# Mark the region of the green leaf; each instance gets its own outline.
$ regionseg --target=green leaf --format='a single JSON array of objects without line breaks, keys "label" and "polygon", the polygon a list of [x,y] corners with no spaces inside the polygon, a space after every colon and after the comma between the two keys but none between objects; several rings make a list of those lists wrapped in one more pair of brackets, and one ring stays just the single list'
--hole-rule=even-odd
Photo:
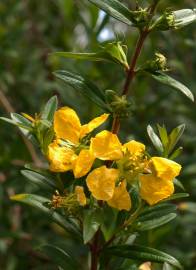
[{"label": "green leaf", "polygon": [[176,200],[179,199],[189,197],[189,194],[187,193],[177,193],[175,194],[174,194],[167,198],[163,200],[163,202],[166,201]]},{"label": "green leaf", "polygon": [[169,159],[173,160],[177,158],[183,151],[183,147],[181,147],[177,148],[170,156]]},{"label": "green leaf", "polygon": [[147,130],[149,137],[151,140],[156,149],[160,152],[163,152],[163,146],[161,142],[161,141],[157,135],[154,131],[152,127],[149,125],[148,124]]},{"label": "green leaf", "polygon": [[155,228],[159,227],[169,222],[175,218],[176,218],[177,215],[174,213],[170,213],[170,214],[157,218],[141,222],[137,222],[135,225],[136,230],[140,231],[144,231],[151,230]]},{"label": "green leaf", "polygon": [[129,68],[129,64],[128,66],[126,55],[121,44],[121,42],[111,42],[113,43],[109,43],[104,47],[103,47],[102,51],[95,53],[83,53],[63,52],[57,52],[52,54],[52,55],[67,58],[72,58],[82,60],[100,61],[104,61],[113,62],[119,64],[126,68]]},{"label": "green leaf", "polygon": [[45,120],[49,120],[47,121],[51,122],[53,121],[54,114],[57,109],[58,103],[57,97],[55,96],[53,96],[53,97],[49,99],[49,100],[44,107],[42,112],[41,113],[41,119]]},{"label": "green leaf", "polygon": [[39,247],[38,250],[39,251],[44,254],[54,263],[58,266],[65,270],[74,270],[79,269],[79,267],[77,263],[73,258],[74,257],[70,255],[62,249],[56,246],[55,246],[47,244]]},{"label": "green leaf", "polygon": [[163,84],[167,85],[175,89],[180,91],[185,95],[192,101],[194,101],[194,97],[191,91],[184,85],[183,84],[162,72],[157,72],[153,73],[147,72],[149,74],[156,80]]},{"label": "green leaf", "polygon": [[16,201],[21,202],[28,205],[32,206],[38,209],[60,226],[64,228],[67,231],[78,238],[81,238],[81,235],[78,229],[74,223],[67,217],[66,218],[59,214],[60,213],[55,212],[44,205],[50,203],[50,200],[44,197],[32,194],[18,194],[13,196],[9,199]]},{"label": "green leaf", "polygon": [[184,191],[185,191],[185,189],[183,185],[180,180],[179,180],[175,178],[173,181],[175,185]]},{"label": "green leaf", "polygon": [[168,152],[169,153],[171,153],[174,148],[183,134],[185,129],[185,124],[181,124],[183,125],[180,125],[174,129],[172,131],[170,135],[169,136]]},{"label": "green leaf", "polygon": [[168,203],[162,203],[164,204],[160,204],[153,206],[147,206],[144,210],[139,216],[137,220],[137,221],[141,222],[146,221],[153,219],[155,219],[166,215],[171,213],[175,212],[177,208],[176,205]]},{"label": "green leaf", "polygon": [[59,71],[61,70],[54,72],[54,74],[56,77],[80,92],[82,94],[89,98],[89,99],[102,108],[108,110],[108,108],[105,102],[105,97],[103,92],[96,86],[86,78],[85,78],[80,75],[65,70]]},{"label": "green leaf", "polygon": [[102,219],[101,230],[103,233],[105,240],[108,241],[112,236],[115,232],[116,226],[117,221],[118,211],[116,211],[110,207],[106,206],[103,209],[103,214]]},{"label": "green leaf", "polygon": [[128,8],[118,1],[116,0],[88,0],[97,6],[99,8],[103,10],[108,14],[120,21],[131,26],[132,26],[132,13]]},{"label": "green leaf", "polygon": [[143,262],[148,261],[153,262],[164,263],[166,262],[174,266],[179,269],[183,269],[180,263],[173,257],[163,252],[156,249],[151,248],[138,245],[117,245],[119,246],[114,246],[107,249],[104,251],[115,256],[120,257],[132,259],[139,260]]},{"label": "green leaf", "polygon": [[33,183],[39,186],[40,187],[48,190],[53,191],[57,188],[55,184],[55,180],[53,180],[46,176],[39,173],[28,170],[22,170],[21,173],[24,176]]},{"label": "green leaf", "polygon": [[84,213],[83,233],[83,237],[84,241],[85,244],[89,242],[93,237],[98,230],[101,224],[102,219],[102,215],[100,209],[91,210],[86,210]]},{"label": "green leaf", "polygon": [[165,127],[166,126],[160,126],[158,123],[157,127],[159,132],[159,135],[161,139],[162,144],[164,147],[165,149],[167,147],[168,143],[168,136],[167,131]]},{"label": "green leaf", "polygon": [[196,21],[196,9],[181,9],[183,10],[174,11],[173,13],[175,20],[174,18],[175,22],[175,28],[181,28],[190,24]]}]

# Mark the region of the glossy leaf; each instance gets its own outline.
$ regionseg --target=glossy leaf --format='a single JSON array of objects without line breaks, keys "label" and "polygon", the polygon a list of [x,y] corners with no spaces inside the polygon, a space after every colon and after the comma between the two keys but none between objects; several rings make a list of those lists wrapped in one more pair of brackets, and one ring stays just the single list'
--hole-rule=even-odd
[{"label": "glossy leaf", "polygon": [[173,181],[175,185],[184,191],[185,191],[185,189],[183,185],[180,180],[179,180],[175,178],[174,181]]},{"label": "glossy leaf", "polygon": [[162,200],[164,201],[177,200],[178,199],[185,198],[189,197],[189,194],[187,193],[177,193],[172,195],[166,199]]},{"label": "glossy leaf", "polygon": [[107,61],[116,63],[121,65],[125,67],[125,68],[129,68],[129,66],[127,62],[126,54],[125,53],[122,44],[121,46],[121,42],[113,42],[105,45],[102,49],[102,51],[95,53],[84,53],[64,52],[59,52],[53,53],[54,56],[58,56],[66,58],[70,58],[82,60],[99,61]]},{"label": "glossy leaf", "polygon": [[70,255],[62,249],[56,246],[51,245],[47,244],[48,245],[43,245],[38,248],[38,252],[39,251],[47,256],[51,261],[64,270],[75,270],[79,269],[79,267],[77,263],[73,258],[74,257]]},{"label": "glossy leaf", "polygon": [[175,22],[175,27],[177,28],[181,28],[190,24],[194,22],[196,22],[196,9],[181,9],[183,10],[178,10],[173,12],[175,19],[174,18]]},{"label": "glossy leaf", "polygon": [[89,0],[90,2],[94,4],[99,8],[103,10],[108,14],[113,17],[122,22],[129,25],[132,25],[132,12],[125,6],[117,0]]},{"label": "glossy leaf", "polygon": [[119,246],[114,246],[105,250],[107,252],[112,255],[119,257],[127,258],[132,259],[138,260],[143,262],[148,261],[153,262],[164,263],[166,262],[174,266],[179,269],[183,269],[180,263],[173,257],[163,252],[156,249],[151,248],[138,245],[117,245]]},{"label": "glossy leaf", "polygon": [[168,136],[167,131],[165,127],[166,126],[160,126],[158,123],[157,127],[159,132],[159,135],[161,139],[162,144],[164,147],[165,149],[167,147],[168,143]]},{"label": "glossy leaf", "polygon": [[54,115],[55,111],[57,110],[58,102],[57,98],[58,97],[54,96],[50,99],[49,100],[44,107],[43,111],[41,113],[41,119],[45,120],[49,120],[47,121],[52,122]]},{"label": "glossy leaf", "polygon": [[53,210],[48,207],[44,206],[46,205],[51,202],[50,201],[50,200],[44,197],[32,194],[18,194],[11,197],[11,200],[17,201],[34,207],[40,210],[41,211],[51,219],[66,230],[71,233],[75,236],[80,238],[81,237],[80,233],[77,228],[75,224],[70,220],[69,220]]},{"label": "glossy leaf", "polygon": [[160,152],[163,152],[163,146],[161,142],[161,141],[157,135],[154,131],[152,127],[149,125],[148,124],[147,130],[149,137],[151,140],[156,149]]},{"label": "glossy leaf", "polygon": [[83,237],[84,241],[85,244],[89,242],[93,237],[98,230],[101,224],[102,217],[101,216],[101,211],[98,209],[94,210],[95,209],[91,210],[86,210],[84,213],[83,233]]},{"label": "glossy leaf", "polygon": [[136,228],[135,226],[136,230],[140,231],[144,231],[151,230],[155,228],[159,227],[169,222],[175,218],[176,218],[177,215],[174,213],[170,213],[170,214],[157,218],[148,220],[141,222],[136,223]]},{"label": "glossy leaf", "polygon": [[57,188],[55,184],[55,180],[53,180],[46,176],[36,172],[28,170],[22,170],[21,173],[24,176],[33,183],[37,185],[42,188],[52,191],[53,191]]},{"label": "glossy leaf", "polygon": [[159,218],[163,216],[167,215],[176,211],[177,207],[175,206],[177,205],[166,203],[162,204],[159,204],[154,206],[150,206],[146,207],[142,213],[140,215],[137,220],[138,222],[147,221],[153,219]]},{"label": "glossy leaf", "polygon": [[57,78],[61,80],[67,84],[71,86],[82,94],[84,95],[99,106],[107,110],[108,108],[106,104],[105,105],[105,100],[104,93],[96,86],[86,78],[85,78],[80,75],[68,71],[62,70],[63,71],[58,71],[54,72],[54,74]]},{"label": "glossy leaf", "polygon": [[185,129],[185,125],[183,124],[181,125],[180,125],[174,129],[172,131],[170,135],[169,136],[168,151],[168,153],[171,153],[174,148],[180,139],[183,134]]},{"label": "glossy leaf", "polygon": [[178,81],[174,79],[168,75],[162,72],[150,73],[148,72],[153,78],[161,83],[169,86],[175,89],[180,91],[181,92],[186,96],[192,101],[194,101],[194,97],[191,91],[184,85]]}]

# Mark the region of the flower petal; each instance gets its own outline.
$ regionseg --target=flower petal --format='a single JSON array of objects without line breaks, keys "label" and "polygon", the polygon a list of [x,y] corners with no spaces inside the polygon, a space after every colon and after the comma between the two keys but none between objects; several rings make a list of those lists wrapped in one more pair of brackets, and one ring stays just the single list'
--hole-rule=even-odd
[{"label": "flower petal", "polygon": [[151,205],[153,205],[164,199],[169,197],[170,196],[174,193],[174,186],[172,181],[170,181],[156,177],[151,174],[147,175],[141,175],[140,178],[140,185],[141,183],[140,190],[140,194],[142,199],[146,201]]},{"label": "flower petal", "polygon": [[75,111],[72,109],[68,107],[62,107],[62,108],[55,112],[54,119],[54,129],[57,138],[61,138],[62,139],[71,141],[73,143],[77,144],[79,140],[79,136],[81,127],[80,121]]},{"label": "flower petal", "polygon": [[145,145],[141,143],[134,140],[133,140],[129,141],[130,142],[124,144],[123,147],[123,152],[126,152],[127,149],[131,155],[138,155],[144,152],[145,150]]},{"label": "flower petal", "polygon": [[93,196],[94,197],[98,200],[101,200],[106,201],[112,198],[113,194],[114,194],[115,184],[119,174],[119,171],[116,169],[107,168],[106,166],[102,166],[94,170],[88,175],[86,180],[87,184],[87,185]]},{"label": "flower petal", "polygon": [[89,150],[85,149],[81,150],[78,156],[73,162],[73,171],[75,178],[79,178],[87,174],[90,170],[92,166],[95,159],[95,158]]},{"label": "flower petal", "polygon": [[92,131],[96,128],[98,127],[106,121],[109,115],[110,114],[102,114],[101,116],[97,117],[92,120],[87,124],[86,124],[81,127],[80,138],[82,138],[86,135]]},{"label": "flower petal", "polygon": [[126,181],[124,180],[125,181],[121,182],[119,186],[115,187],[114,193],[112,198],[111,199],[107,201],[108,205],[119,210],[125,210],[129,211],[131,208],[131,201],[129,193],[127,192],[126,185]]},{"label": "flower petal", "polygon": [[153,173],[158,177],[162,179],[168,180],[172,180],[177,176],[178,176],[181,170],[181,165],[171,160],[165,158],[159,157],[152,157],[149,165],[152,170],[152,174]]},{"label": "flower petal", "polygon": [[48,148],[48,157],[50,164],[50,170],[54,172],[64,172],[72,169],[72,164],[71,160],[73,159],[75,155],[73,150],[71,148],[63,147],[59,145],[57,140],[56,140],[50,144]]},{"label": "flower petal", "polygon": [[75,191],[77,198],[77,200],[81,206],[85,206],[87,203],[87,201],[86,196],[84,192],[84,188],[81,186],[77,186],[75,187]]},{"label": "flower petal", "polygon": [[102,160],[117,160],[123,157],[122,148],[122,146],[117,136],[117,135],[114,134],[108,131],[104,130],[96,135],[96,137],[91,139],[90,151],[91,150],[92,151],[96,158],[98,158]]}]

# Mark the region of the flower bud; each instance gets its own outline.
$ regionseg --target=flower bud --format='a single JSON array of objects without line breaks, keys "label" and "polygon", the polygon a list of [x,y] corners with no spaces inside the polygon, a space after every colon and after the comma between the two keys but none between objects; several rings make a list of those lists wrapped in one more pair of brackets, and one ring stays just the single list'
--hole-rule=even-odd
[{"label": "flower bud", "polygon": [[169,70],[167,68],[167,61],[166,57],[162,54],[157,52],[158,53],[155,53],[154,57],[155,58],[150,61],[147,61],[142,67],[143,70],[151,71],[152,72],[161,71],[165,71]]},{"label": "flower bud", "polygon": [[130,113],[130,109],[131,103],[127,100],[126,96],[118,96],[115,91],[111,90],[106,90],[106,100],[110,107],[114,115],[119,117],[121,118],[128,117],[129,113]]}]

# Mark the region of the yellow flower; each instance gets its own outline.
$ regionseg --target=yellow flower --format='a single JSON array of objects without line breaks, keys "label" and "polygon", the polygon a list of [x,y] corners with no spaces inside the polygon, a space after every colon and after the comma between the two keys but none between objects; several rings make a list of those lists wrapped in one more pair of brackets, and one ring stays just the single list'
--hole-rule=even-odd
[{"label": "yellow flower", "polygon": [[146,201],[151,205],[153,205],[164,199],[169,197],[170,196],[174,193],[174,186],[172,181],[165,180],[152,175],[153,174],[147,174],[149,175],[144,175],[140,176],[140,185],[141,183],[140,192],[141,198]]},{"label": "yellow flower", "polygon": [[98,200],[102,200],[107,202],[109,206],[110,206],[119,210],[125,210],[129,211],[131,207],[131,201],[129,193],[127,191],[126,186],[126,182],[125,180],[120,183],[117,187],[115,185],[119,177],[119,172],[117,169],[109,168],[105,167],[107,166],[102,166],[102,167],[95,169],[88,175],[86,180],[87,184],[87,185],[93,196],[95,198]]},{"label": "yellow flower", "polygon": [[119,175],[119,171],[117,169],[109,168],[105,167],[107,166],[102,166],[98,168],[89,173],[86,180],[88,188],[92,194],[95,199],[100,200],[107,201],[113,197],[114,192],[115,188],[115,184],[117,180]]},{"label": "yellow flower", "polygon": [[127,192],[126,185],[126,181],[124,180],[116,187],[115,188],[113,196],[110,200],[107,201],[108,205],[119,210],[125,210],[129,211],[131,208],[131,201],[129,193]]},{"label": "yellow flower", "polygon": [[75,191],[77,198],[77,200],[81,206],[85,206],[87,203],[87,201],[86,196],[84,192],[84,188],[81,186],[77,186],[75,187]]},{"label": "yellow flower", "polygon": [[122,146],[117,136],[117,135],[114,134],[106,130],[104,130],[96,135],[94,139],[93,137],[91,140],[90,149],[94,154],[95,157],[100,159],[103,160],[117,160],[123,157],[122,148]]},{"label": "yellow flower", "polygon": [[165,158],[159,157],[152,157],[150,161],[149,166],[154,174],[155,175],[160,178],[163,179],[168,180],[172,180],[177,176],[178,176],[181,170],[181,165],[171,160]]},{"label": "yellow flower", "polygon": [[177,176],[179,175],[181,169],[181,165],[173,161],[160,157],[152,157],[149,163],[149,169],[150,169],[152,173],[151,174],[143,175],[140,176],[140,193],[141,197],[145,200],[151,205],[155,204],[160,201],[170,196],[174,193],[174,185],[172,180]]},{"label": "yellow flower", "polygon": [[92,120],[87,124],[81,125],[80,121],[75,111],[68,107],[64,107],[55,112],[54,119],[54,128],[55,134],[57,139],[49,145],[48,150],[48,157],[50,164],[50,170],[56,172],[65,172],[69,170],[73,170],[75,178],[79,178],[87,174],[90,170],[93,164],[95,158],[93,153],[85,146],[81,145],[81,139],[100,125],[105,122],[108,117],[108,114],[104,114]]},{"label": "yellow flower", "polygon": [[54,172],[64,172],[68,171],[72,169],[72,161],[75,157],[76,156],[74,152],[71,148],[65,147],[60,145],[60,140],[55,140],[49,145],[48,150],[48,158],[50,162],[50,170]]},{"label": "yellow flower", "polygon": [[145,145],[141,143],[134,140],[133,140],[129,141],[130,142],[124,144],[123,147],[123,152],[126,153],[127,151],[132,155],[139,155],[143,153],[144,153],[145,149]]},{"label": "yellow flower", "polygon": [[145,154],[145,145],[141,143],[134,140],[132,140],[122,146],[123,156],[118,162],[117,160],[117,166],[119,169],[122,177],[126,179],[129,183],[133,183],[136,179],[139,174],[144,172],[145,167],[146,169],[147,163],[147,158]]},{"label": "yellow flower", "polygon": [[92,120],[87,124],[83,125],[81,125],[80,121],[75,111],[72,109],[68,107],[63,107],[61,108],[55,112],[54,119],[54,130],[57,138],[61,138],[61,139],[69,141],[75,144],[78,144],[80,139],[81,139],[86,135],[102,124],[106,121],[109,115],[108,114],[104,114]]}]

